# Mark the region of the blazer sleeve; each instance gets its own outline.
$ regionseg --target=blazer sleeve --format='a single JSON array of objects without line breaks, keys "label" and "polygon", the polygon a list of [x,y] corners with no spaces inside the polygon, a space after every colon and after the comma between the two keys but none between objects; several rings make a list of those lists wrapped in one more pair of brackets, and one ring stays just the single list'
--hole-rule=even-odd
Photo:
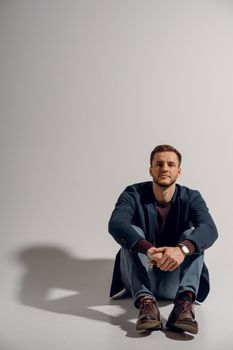
[{"label": "blazer sleeve", "polygon": [[191,235],[188,239],[195,244],[197,253],[207,249],[214,243],[218,236],[217,228],[211,216],[204,200],[199,192],[200,191],[193,191],[190,197],[189,219],[191,222],[194,228]]},{"label": "blazer sleeve", "polygon": [[133,246],[136,242],[142,238],[133,227],[133,220],[137,207],[136,199],[134,194],[125,190],[119,197],[111,216],[108,225],[108,230],[117,243],[118,243],[123,247],[128,248],[126,249],[131,250]]}]

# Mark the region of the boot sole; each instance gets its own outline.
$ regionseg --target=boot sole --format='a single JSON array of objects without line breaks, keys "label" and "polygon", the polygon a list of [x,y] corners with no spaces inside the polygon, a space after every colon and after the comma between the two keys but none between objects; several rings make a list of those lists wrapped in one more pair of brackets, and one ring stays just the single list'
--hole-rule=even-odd
[{"label": "boot sole", "polygon": [[175,331],[179,331],[188,332],[192,334],[197,334],[198,332],[198,324],[196,323],[190,322],[177,322],[173,324],[171,324],[167,323],[166,326],[168,329]]},{"label": "boot sole", "polygon": [[146,320],[145,322],[141,323],[138,325],[136,323],[136,330],[139,331],[148,331],[159,330],[163,328],[163,325],[161,321],[151,320]]}]

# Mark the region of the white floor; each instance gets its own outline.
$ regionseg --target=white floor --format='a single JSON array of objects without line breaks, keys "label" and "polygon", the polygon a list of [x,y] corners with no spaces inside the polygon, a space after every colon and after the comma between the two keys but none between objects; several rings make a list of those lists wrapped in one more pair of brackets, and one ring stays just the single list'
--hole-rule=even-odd
[{"label": "white floor", "polygon": [[[109,300],[108,293],[113,264],[113,260],[106,259],[84,260],[70,255],[61,248],[53,246],[24,246],[20,245],[4,251],[1,267],[2,280],[0,350],[35,350],[54,349],[58,350],[75,349],[140,349],[150,349],[155,346],[160,349],[199,349],[212,350],[216,349],[233,350],[232,330],[231,293],[226,288],[222,289],[219,283],[212,290],[207,300],[201,305],[195,305],[196,314],[200,327],[200,333],[195,336],[173,333],[166,330],[154,332],[147,336],[137,333],[135,329],[135,323],[138,311],[133,307],[130,299],[114,301]],[[160,302],[160,308],[163,319],[166,320],[173,305]]]}]

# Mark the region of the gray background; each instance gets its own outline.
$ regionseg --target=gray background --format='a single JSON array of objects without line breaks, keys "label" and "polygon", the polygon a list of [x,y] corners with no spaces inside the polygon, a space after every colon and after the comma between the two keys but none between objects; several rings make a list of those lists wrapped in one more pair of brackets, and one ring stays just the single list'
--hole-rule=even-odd
[{"label": "gray background", "polygon": [[[107,298],[113,259],[118,247],[107,233],[107,222],[119,193],[129,184],[148,180],[149,155],[154,146],[161,143],[170,143],[183,153],[182,175],[178,183],[200,190],[219,229],[220,239],[207,253],[206,259],[211,272],[212,289],[202,316],[202,335],[188,343],[189,347],[204,346],[211,349],[231,346],[229,323],[233,321],[228,305],[233,280],[229,278],[232,261],[232,164],[233,66],[233,2],[228,0],[196,1],[178,0],[70,1],[1,1],[0,2],[0,109],[0,159],[1,163],[0,204],[2,306],[1,311],[5,327],[0,330],[3,349],[38,349],[54,346],[58,349],[72,349],[81,344],[86,347],[96,345],[110,349],[123,345],[131,347],[135,337],[125,338],[123,332],[102,315],[113,312]],[[59,287],[63,298],[55,305],[44,305],[45,295],[49,290],[48,283],[52,289]],[[92,280],[101,281],[103,289],[96,292],[97,283],[87,288],[88,282],[82,279],[81,285],[75,282],[77,273],[78,281],[86,272]],[[139,338],[132,346],[151,346],[151,338]],[[66,305],[68,298],[63,290],[76,292],[75,300]],[[97,317],[83,310],[99,307],[104,304]],[[168,339],[154,336],[160,346],[166,347]],[[90,336],[91,332],[98,332],[98,341]],[[187,344],[172,340],[180,348]],[[81,288],[86,297],[78,300]],[[100,298],[93,301],[93,289]],[[93,275],[93,263],[97,266]]]}]

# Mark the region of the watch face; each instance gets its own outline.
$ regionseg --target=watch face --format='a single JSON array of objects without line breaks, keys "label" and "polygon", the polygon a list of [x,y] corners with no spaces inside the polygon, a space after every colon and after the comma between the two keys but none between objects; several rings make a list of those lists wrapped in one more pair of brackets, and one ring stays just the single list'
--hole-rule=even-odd
[{"label": "watch face", "polygon": [[189,253],[190,252],[188,247],[183,244],[180,244],[179,246],[182,251],[185,255],[188,255]]}]

